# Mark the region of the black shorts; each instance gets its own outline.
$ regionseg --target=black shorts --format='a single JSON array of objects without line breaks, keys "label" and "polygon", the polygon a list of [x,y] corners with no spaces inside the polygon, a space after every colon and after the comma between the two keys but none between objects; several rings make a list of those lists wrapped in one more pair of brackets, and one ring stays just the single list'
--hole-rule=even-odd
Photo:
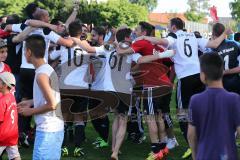
[{"label": "black shorts", "polygon": [[240,76],[237,74],[233,74],[235,75],[227,75],[223,77],[223,85],[226,90],[230,92],[234,92],[240,95]]},{"label": "black shorts", "polygon": [[130,107],[124,102],[120,99],[119,98],[119,103],[117,107],[116,108],[117,113],[120,114],[125,115],[129,115]]},{"label": "black shorts", "polygon": [[179,79],[177,83],[177,89],[176,100],[177,108],[180,109],[188,109],[191,96],[193,95],[201,92],[204,91],[205,87],[203,83],[201,82],[200,78],[200,74],[197,74],[189,76]]},{"label": "black shorts", "polygon": [[159,106],[159,107],[162,113],[170,113],[170,105],[172,93],[170,93],[168,94],[161,97],[160,97],[159,101],[160,99]]},{"label": "black shorts", "polygon": [[20,84],[21,88],[20,93],[22,98],[31,99],[33,99],[33,86],[35,75],[35,69],[29,69],[21,68],[20,71]]}]

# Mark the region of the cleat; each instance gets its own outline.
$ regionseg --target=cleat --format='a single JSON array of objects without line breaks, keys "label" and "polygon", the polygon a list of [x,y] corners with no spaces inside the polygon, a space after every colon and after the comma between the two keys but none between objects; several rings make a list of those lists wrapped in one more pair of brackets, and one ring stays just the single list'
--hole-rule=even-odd
[{"label": "cleat", "polygon": [[65,157],[69,155],[68,148],[67,147],[63,147],[61,150],[61,154],[64,158]]},{"label": "cleat", "polygon": [[85,155],[84,151],[83,153],[83,148],[76,147],[74,150],[74,157],[80,157]]},{"label": "cleat", "polygon": [[179,146],[178,142],[177,142],[176,138],[169,138],[167,141],[167,148],[171,150],[172,149],[173,149],[178,146]]},{"label": "cleat", "polygon": [[102,148],[110,146],[108,144],[108,143],[103,140],[100,140],[98,144],[96,144],[96,148]]},{"label": "cleat", "polygon": [[183,154],[182,159],[186,159],[190,157],[192,153],[191,149],[189,147],[186,152]]},{"label": "cleat", "polygon": [[100,137],[97,137],[93,143],[91,144],[95,145],[99,144],[101,140],[104,140]]}]

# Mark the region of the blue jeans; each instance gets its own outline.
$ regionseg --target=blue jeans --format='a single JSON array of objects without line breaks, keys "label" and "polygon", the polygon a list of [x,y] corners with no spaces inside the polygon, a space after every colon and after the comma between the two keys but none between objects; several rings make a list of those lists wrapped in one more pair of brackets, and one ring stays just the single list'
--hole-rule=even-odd
[{"label": "blue jeans", "polygon": [[50,132],[36,131],[36,135],[34,145],[33,156],[33,160],[60,160],[61,154],[61,148],[63,140],[64,135],[64,131],[52,132]]}]

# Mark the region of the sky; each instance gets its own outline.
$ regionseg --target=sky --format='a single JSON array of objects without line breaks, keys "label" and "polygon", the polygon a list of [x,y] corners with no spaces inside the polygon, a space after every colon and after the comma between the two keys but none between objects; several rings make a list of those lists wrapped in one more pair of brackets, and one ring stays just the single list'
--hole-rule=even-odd
[{"label": "sky", "polygon": [[[187,4],[187,0],[158,0],[158,4],[157,8],[152,12],[158,13],[171,12],[184,12],[190,7]],[[234,0],[210,0],[210,2],[209,2],[211,6],[214,5],[217,7],[218,16],[221,17],[231,17],[231,12],[229,6],[229,2],[231,2]]]}]

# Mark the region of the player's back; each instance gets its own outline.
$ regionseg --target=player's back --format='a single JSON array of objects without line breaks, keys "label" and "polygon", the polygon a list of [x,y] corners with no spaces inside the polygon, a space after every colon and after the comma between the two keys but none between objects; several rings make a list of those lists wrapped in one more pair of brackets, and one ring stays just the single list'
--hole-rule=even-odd
[{"label": "player's back", "polygon": [[173,37],[174,39],[174,43],[172,46],[172,48],[176,50],[176,54],[173,58],[175,66],[176,73],[178,78],[183,78],[190,75],[196,74],[200,72],[200,68],[198,56],[198,41],[194,34],[192,33],[182,32],[184,31],[180,30],[178,32],[168,35]]}]

